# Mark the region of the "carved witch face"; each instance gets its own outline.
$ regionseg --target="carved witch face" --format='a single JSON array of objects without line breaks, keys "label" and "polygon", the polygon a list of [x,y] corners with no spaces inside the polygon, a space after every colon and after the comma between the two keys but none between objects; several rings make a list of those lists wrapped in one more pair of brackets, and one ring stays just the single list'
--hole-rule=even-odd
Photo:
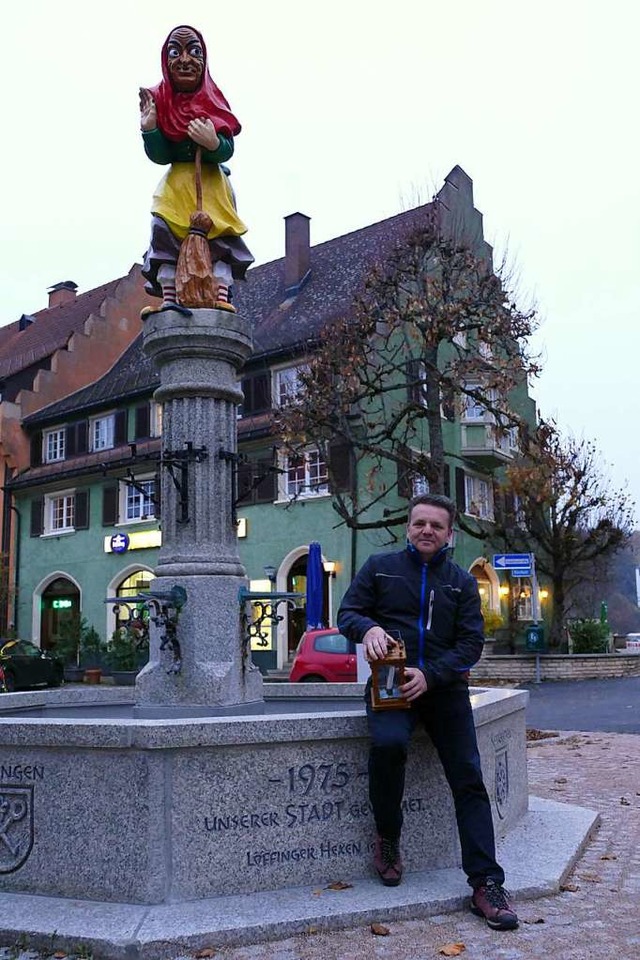
[{"label": "carved witch face", "polygon": [[179,92],[193,92],[198,88],[201,82],[205,67],[204,51],[199,38],[195,32],[189,28],[181,27],[172,32],[167,42],[167,63],[172,86]]}]

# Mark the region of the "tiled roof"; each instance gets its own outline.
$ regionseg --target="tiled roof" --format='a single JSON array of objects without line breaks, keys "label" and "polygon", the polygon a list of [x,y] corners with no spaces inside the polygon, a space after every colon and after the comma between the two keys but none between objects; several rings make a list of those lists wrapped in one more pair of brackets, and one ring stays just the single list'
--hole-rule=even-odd
[{"label": "tiled roof", "polygon": [[246,283],[237,284],[234,290],[234,303],[241,314],[254,322],[254,357],[294,347],[317,337],[327,324],[348,312],[354,297],[374,264],[382,261],[395,245],[425,222],[429,205],[425,205],[312,247],[310,254],[310,277],[299,292],[289,299],[284,299],[284,258],[256,267],[249,271]]},{"label": "tiled roof", "polygon": [[58,349],[65,348],[71,335],[82,330],[90,314],[98,314],[105,299],[113,294],[121,280],[120,278],[79,295],[71,302],[43,309],[30,316],[33,321],[20,330],[20,319],[0,328],[0,379],[4,379],[48,357]]}]

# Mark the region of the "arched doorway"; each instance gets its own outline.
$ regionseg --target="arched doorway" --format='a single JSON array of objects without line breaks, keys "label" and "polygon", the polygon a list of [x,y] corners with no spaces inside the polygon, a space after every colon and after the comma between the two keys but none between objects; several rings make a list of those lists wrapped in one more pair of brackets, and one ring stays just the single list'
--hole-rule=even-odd
[{"label": "arched doorway", "polygon": [[72,624],[78,624],[80,620],[80,591],[74,582],[64,576],[56,576],[41,593],[40,608],[41,613],[40,622],[40,645],[43,650],[49,650],[54,648],[63,635],[71,629]]},{"label": "arched doorway", "polygon": [[472,564],[469,571],[477,580],[481,601],[481,606],[484,611],[493,611],[499,614],[500,610],[499,580],[496,572],[488,561],[484,558],[478,558]]}]

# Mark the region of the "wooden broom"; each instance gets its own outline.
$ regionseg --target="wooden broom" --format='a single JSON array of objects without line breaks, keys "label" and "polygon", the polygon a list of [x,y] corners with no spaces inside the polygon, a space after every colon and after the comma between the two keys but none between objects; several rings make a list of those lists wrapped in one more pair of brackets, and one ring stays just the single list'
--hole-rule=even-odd
[{"label": "wooden broom", "polygon": [[202,208],[202,167],[201,146],[197,144],[195,156],[196,211],[191,215],[188,236],[182,241],[176,268],[176,291],[178,302],[185,307],[200,308],[214,308],[217,300],[218,284],[213,276],[211,255],[207,236],[213,225],[212,219]]}]

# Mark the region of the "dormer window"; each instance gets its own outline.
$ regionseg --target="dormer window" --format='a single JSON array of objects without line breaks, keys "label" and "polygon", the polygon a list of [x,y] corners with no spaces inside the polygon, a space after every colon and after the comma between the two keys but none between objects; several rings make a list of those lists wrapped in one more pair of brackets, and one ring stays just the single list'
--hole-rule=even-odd
[{"label": "dormer window", "polygon": [[113,448],[114,444],[114,414],[110,414],[90,420],[90,442],[92,451],[99,451]]},{"label": "dormer window", "polygon": [[46,463],[60,461],[65,459],[65,431],[62,427],[57,429],[46,431],[43,436],[43,447],[44,459]]}]

